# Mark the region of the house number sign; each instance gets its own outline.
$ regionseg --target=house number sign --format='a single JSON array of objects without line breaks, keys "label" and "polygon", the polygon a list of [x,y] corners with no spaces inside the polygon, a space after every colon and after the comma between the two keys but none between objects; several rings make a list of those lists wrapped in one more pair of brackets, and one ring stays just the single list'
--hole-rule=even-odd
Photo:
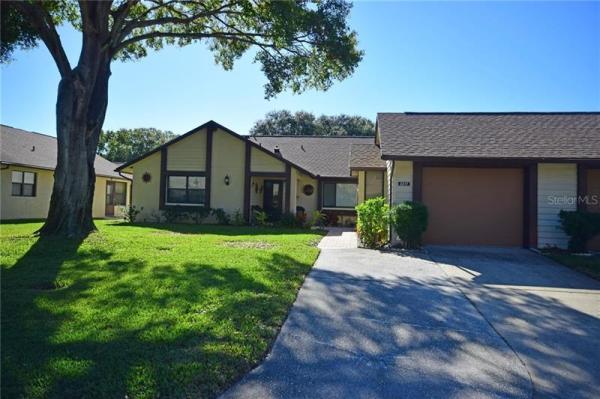
[{"label": "house number sign", "polygon": [[408,181],[398,181],[398,186],[410,186],[410,182]]}]

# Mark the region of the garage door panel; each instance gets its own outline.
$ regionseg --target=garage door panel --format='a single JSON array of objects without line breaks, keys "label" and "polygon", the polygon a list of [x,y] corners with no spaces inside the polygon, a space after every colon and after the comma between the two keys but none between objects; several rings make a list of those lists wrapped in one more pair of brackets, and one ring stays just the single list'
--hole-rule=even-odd
[{"label": "garage door panel", "polygon": [[[588,210],[592,212],[600,212],[600,169],[589,169],[587,175],[587,182],[589,201]],[[588,244],[588,249],[596,251],[600,251],[600,236],[595,236]]]},{"label": "garage door panel", "polygon": [[501,168],[466,168],[424,167],[423,172],[422,198],[429,211],[429,226],[424,238],[426,244],[521,246],[523,233],[523,169]]}]

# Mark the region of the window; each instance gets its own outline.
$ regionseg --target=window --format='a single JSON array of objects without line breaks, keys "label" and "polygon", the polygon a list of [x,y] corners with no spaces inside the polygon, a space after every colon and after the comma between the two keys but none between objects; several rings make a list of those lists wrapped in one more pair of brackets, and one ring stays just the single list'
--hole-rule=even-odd
[{"label": "window", "polygon": [[176,175],[168,176],[167,187],[167,194],[166,203],[169,204],[194,205],[204,205],[205,199],[205,176]]},{"label": "window", "polygon": [[34,197],[36,194],[36,173],[30,172],[16,171],[12,171],[12,196],[19,196]]},{"label": "window", "polygon": [[127,187],[126,183],[122,182],[115,182],[115,186],[114,199],[113,198],[114,205],[122,205],[122,206],[126,205],[126,187]]},{"label": "window", "polygon": [[357,183],[323,183],[323,208],[354,208],[357,203]]}]

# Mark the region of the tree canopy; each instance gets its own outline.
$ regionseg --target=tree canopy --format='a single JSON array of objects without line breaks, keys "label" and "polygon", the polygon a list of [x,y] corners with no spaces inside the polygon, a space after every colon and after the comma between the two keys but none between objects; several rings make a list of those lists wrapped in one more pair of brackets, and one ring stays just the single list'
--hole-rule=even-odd
[{"label": "tree canopy", "polygon": [[6,1],[2,0],[2,41],[0,47],[0,61],[9,62],[15,49],[34,47],[39,39],[45,42],[63,77],[72,69],[55,27],[67,22],[82,32],[105,36],[102,44],[112,59],[131,60],[142,58],[151,50],[159,50],[166,45],[186,46],[201,40],[207,41],[217,63],[227,70],[232,69],[235,61],[251,48],[255,48],[254,58],[266,76],[265,95],[270,98],[286,88],[298,93],[307,88],[325,90],[336,80],[341,80],[352,74],[364,53],[357,48],[356,33],[345,23],[352,5],[347,0],[326,0],[317,2],[281,0],[268,1],[234,0],[225,1],[217,0],[144,0],[90,1],[59,0],[55,1]]},{"label": "tree canopy", "polygon": [[322,115],[318,117],[309,112],[301,111],[293,113],[287,110],[281,110],[267,113],[264,119],[257,121],[252,128],[250,134],[255,135],[311,135],[334,136],[367,136],[374,135],[375,126],[371,120],[362,116],[341,114],[332,116]]},{"label": "tree canopy", "polygon": [[123,129],[102,131],[98,146],[98,154],[113,162],[127,162],[159,146],[176,137],[174,133],[170,131],[165,131],[154,128],[136,128],[134,129]]}]

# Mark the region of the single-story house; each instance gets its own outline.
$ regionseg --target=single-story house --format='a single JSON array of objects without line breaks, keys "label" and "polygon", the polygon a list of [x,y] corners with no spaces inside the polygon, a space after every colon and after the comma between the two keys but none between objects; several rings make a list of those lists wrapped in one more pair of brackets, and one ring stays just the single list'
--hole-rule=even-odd
[{"label": "single-story house", "polygon": [[[57,158],[57,141],[55,137],[45,135],[14,128],[9,126],[0,125],[0,159],[1,179],[0,220],[21,219],[42,219],[47,217],[54,180],[53,172],[56,166]],[[115,217],[121,217],[130,199],[131,177],[115,171],[117,165],[97,155],[95,161],[96,181],[93,205],[93,214],[94,218]]]},{"label": "single-story house", "polygon": [[375,137],[271,136],[242,136],[212,120],[120,167],[116,170],[133,174],[133,205],[142,209],[141,219],[156,220],[164,210],[174,206],[192,210],[199,207],[221,208],[228,213],[240,212],[247,221],[257,207],[271,214],[302,211],[309,216],[315,210],[322,210],[334,222],[344,223],[355,216],[354,206],[368,198],[384,195],[392,206],[407,200],[421,201],[428,207],[430,215],[429,226],[424,239],[427,244],[486,245],[534,247],[566,246],[567,238],[559,228],[558,211],[582,208],[600,212],[600,113],[380,113],[377,117]]}]

